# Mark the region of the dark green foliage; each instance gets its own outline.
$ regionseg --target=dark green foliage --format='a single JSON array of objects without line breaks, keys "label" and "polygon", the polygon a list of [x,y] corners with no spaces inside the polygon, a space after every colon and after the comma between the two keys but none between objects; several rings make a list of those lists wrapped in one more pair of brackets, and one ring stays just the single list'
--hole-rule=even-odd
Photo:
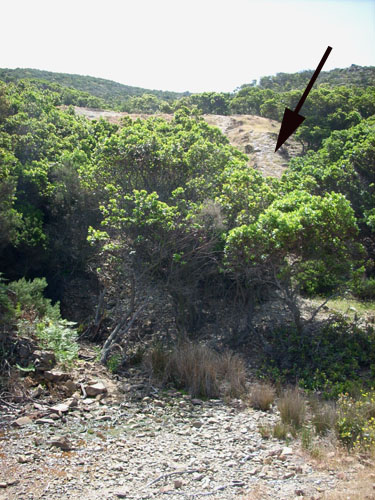
[{"label": "dark green foliage", "polygon": [[[358,125],[347,130],[333,132],[319,151],[291,161],[289,169],[282,178],[283,189],[293,192],[297,189],[305,189],[313,195],[321,195],[327,192],[334,192],[342,194],[351,203],[360,231],[360,239],[368,250],[368,256],[366,260],[367,272],[371,275],[373,271],[374,252],[373,248],[375,223],[374,222],[375,192],[374,188],[375,174],[375,126],[373,118],[369,118]],[[329,274],[325,277],[326,283],[313,277],[317,270],[310,267],[306,269],[304,278],[305,282],[303,287],[306,292],[323,293],[329,291]],[[360,287],[360,283],[354,288]]]},{"label": "dark green foliage", "polygon": [[375,300],[375,278],[370,278],[366,279],[360,280],[360,282],[353,287],[353,291],[355,295],[361,299],[366,300]]},{"label": "dark green foliage", "polygon": [[[322,71],[317,80],[316,85],[324,84],[328,84],[332,86],[349,85],[353,85],[359,87],[375,86],[375,67],[363,67],[353,64],[348,68],[340,68],[329,71]],[[283,92],[295,89],[304,90],[312,77],[314,70],[307,70],[291,74],[287,73],[278,73],[274,76],[262,77],[259,82],[259,87],[263,89],[271,89],[278,92]]]},{"label": "dark green foliage", "polygon": [[[352,390],[355,381],[366,383],[370,386],[374,376],[375,358],[375,329],[370,326],[362,328],[338,315],[333,319],[312,329],[302,336],[292,327],[275,330],[266,338],[270,346],[270,352],[263,362],[265,371],[277,378],[281,378],[285,381],[299,381],[300,385],[308,389],[324,391],[327,396],[335,397],[340,393]],[[363,373],[367,373],[367,380],[363,378]]]},{"label": "dark green foliage", "polygon": [[[33,69],[26,69],[19,68],[15,69],[0,69],[0,80],[7,82],[17,82],[24,79],[35,81],[36,80],[44,80],[44,87],[48,81],[48,89],[56,89],[58,85],[67,89],[65,92],[61,92],[63,102],[60,104],[73,104],[81,106],[96,107],[105,107],[99,104],[104,102],[107,107],[120,107],[132,97],[138,97],[147,94],[155,96],[161,100],[171,101],[180,97],[183,93],[155,90],[150,90],[137,87],[133,87],[107,80],[95,77],[52,72]],[[92,104],[88,99],[91,95]],[[75,93],[73,89],[76,89],[79,93]],[[79,98],[83,100],[79,104]]]}]

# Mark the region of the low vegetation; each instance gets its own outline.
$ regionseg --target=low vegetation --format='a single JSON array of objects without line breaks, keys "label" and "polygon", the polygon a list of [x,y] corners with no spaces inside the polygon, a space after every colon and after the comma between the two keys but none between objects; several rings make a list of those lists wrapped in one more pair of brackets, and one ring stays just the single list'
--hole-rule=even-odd
[{"label": "low vegetation", "polygon": [[167,351],[162,346],[157,345],[150,349],[145,356],[144,361],[145,366],[155,378],[164,384],[171,384],[177,388],[186,390],[194,397],[212,398],[223,397],[238,397],[245,394],[246,388],[246,373],[244,364],[239,356],[228,352],[218,353],[204,345],[192,343],[182,343]]},{"label": "low vegetation", "polygon": [[252,407],[259,410],[265,411],[269,410],[274,402],[276,394],[274,387],[270,384],[266,382],[259,382],[252,384],[249,394],[249,402]]},{"label": "low vegetation", "polygon": [[305,400],[303,396],[300,392],[298,388],[285,390],[278,402],[278,409],[280,413],[281,420],[284,424],[288,424],[296,429],[300,429],[305,422],[306,414],[306,405]]},{"label": "low vegetation", "polygon": [[78,352],[77,333],[74,323],[62,318],[60,312],[59,303],[51,305],[51,300],[44,297],[43,293],[48,283],[44,278],[36,278],[30,281],[23,278],[6,285],[0,281],[1,293],[1,302],[6,323],[2,325],[0,333],[1,357],[1,368],[5,373],[15,366],[23,373],[27,373],[36,369],[30,361],[33,349],[38,348],[52,351],[61,366],[68,366],[77,358]]}]

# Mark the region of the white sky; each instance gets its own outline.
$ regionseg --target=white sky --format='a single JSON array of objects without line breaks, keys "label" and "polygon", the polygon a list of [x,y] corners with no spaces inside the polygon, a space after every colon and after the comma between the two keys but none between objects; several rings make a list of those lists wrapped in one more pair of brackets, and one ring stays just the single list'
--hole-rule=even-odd
[{"label": "white sky", "polygon": [[328,45],[334,47],[323,70],[354,65],[375,65],[375,0],[63,0],[1,0],[0,68],[24,67],[101,77],[127,84],[152,89],[199,92],[205,90],[230,91],[261,76],[307,69],[315,69]]}]

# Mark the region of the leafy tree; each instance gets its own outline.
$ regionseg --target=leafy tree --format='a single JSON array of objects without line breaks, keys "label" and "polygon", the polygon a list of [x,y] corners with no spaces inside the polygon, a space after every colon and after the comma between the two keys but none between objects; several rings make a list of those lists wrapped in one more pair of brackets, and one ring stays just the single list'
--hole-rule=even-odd
[{"label": "leafy tree", "polygon": [[242,287],[250,290],[258,285],[268,285],[277,290],[291,312],[298,331],[302,333],[303,323],[298,305],[298,294],[301,284],[306,279],[305,272],[313,264],[316,275],[315,279],[319,279],[319,274],[324,276],[328,273],[332,281],[331,285],[333,289],[346,282],[351,275],[361,255],[361,249],[356,243],[357,227],[353,211],[344,196],[336,193],[326,194],[322,196],[311,196],[308,192],[296,191],[280,199],[275,201],[261,214],[256,222],[234,228],[228,234],[225,250],[227,268]]}]

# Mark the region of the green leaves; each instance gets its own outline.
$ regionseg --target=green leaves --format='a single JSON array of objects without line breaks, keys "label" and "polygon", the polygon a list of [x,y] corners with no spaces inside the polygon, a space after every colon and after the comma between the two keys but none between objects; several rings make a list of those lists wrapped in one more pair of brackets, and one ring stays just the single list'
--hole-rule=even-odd
[{"label": "green leaves", "polygon": [[[271,272],[278,274],[281,270],[289,276],[299,277],[307,263],[316,261],[321,264],[314,267],[315,280],[319,271],[322,278],[329,266],[337,272],[337,278],[343,280],[350,274],[354,260],[359,256],[352,250],[358,230],[353,211],[344,196],[336,193],[327,194],[323,197],[311,195],[302,191],[296,191],[269,205],[254,223],[237,227],[229,231],[225,248],[226,264],[229,270],[236,275],[251,276],[251,269],[258,273],[257,267],[263,268],[265,275]],[[325,262],[330,264],[321,266]]]}]

